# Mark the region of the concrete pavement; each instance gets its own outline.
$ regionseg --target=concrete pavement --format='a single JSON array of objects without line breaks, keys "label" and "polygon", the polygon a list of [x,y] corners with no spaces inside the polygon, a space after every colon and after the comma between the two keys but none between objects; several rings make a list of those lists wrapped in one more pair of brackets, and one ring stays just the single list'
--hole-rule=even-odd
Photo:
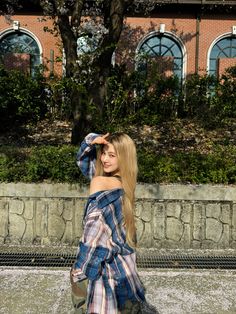
[{"label": "concrete pavement", "polygon": [[[185,314],[189,313],[226,314],[236,314],[236,270],[219,270],[159,269],[139,269],[140,276],[147,289],[147,299],[159,309],[160,314]],[[69,276],[69,268],[56,269],[21,267],[0,267],[0,314],[73,314],[71,303]]]}]

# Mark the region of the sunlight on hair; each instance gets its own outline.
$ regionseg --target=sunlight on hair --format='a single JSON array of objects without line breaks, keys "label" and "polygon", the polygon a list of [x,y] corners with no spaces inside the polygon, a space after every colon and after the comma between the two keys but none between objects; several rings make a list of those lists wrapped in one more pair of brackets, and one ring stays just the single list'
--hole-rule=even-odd
[{"label": "sunlight on hair", "polygon": [[[124,218],[124,223],[126,230],[127,241],[130,246],[134,247],[136,244],[136,233],[134,213],[135,203],[134,195],[136,186],[138,168],[137,165],[137,160],[136,149],[135,145],[133,141],[127,134],[123,133],[113,133],[106,139],[114,146],[118,159],[119,171],[121,178],[124,191],[124,196],[122,210]],[[102,164],[100,159],[101,151],[99,151],[97,161],[96,167],[96,171],[95,175],[104,175]]]}]

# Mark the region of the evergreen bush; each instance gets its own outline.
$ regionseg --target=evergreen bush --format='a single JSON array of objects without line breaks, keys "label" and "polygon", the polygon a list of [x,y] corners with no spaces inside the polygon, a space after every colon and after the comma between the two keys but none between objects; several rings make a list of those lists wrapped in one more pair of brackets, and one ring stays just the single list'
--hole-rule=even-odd
[{"label": "evergreen bush", "polygon": [[44,117],[48,110],[47,105],[47,99],[45,78],[43,76],[40,70],[40,68],[33,79],[31,76],[26,75],[22,72],[14,70],[10,71],[7,71],[0,67],[0,131],[4,131],[8,129],[17,123],[22,124],[37,121],[41,118]]},{"label": "evergreen bush", "polygon": [[[205,183],[226,184],[236,184],[236,146],[230,146],[223,148],[217,145],[211,154],[201,154],[196,152],[188,153],[184,153],[178,152],[171,155],[158,155],[154,152],[138,147],[138,156],[139,172],[138,181],[149,183],[188,183],[201,184]],[[63,145],[59,147],[53,146],[43,146],[31,148],[31,151],[23,151],[18,148],[12,147],[4,147],[0,156],[0,182],[41,182],[45,181],[50,182],[87,183],[75,162],[76,152],[78,148],[70,145]]]},{"label": "evergreen bush", "polygon": [[[0,128],[2,132],[11,127],[15,122],[26,123],[39,120],[47,114],[54,118],[70,118],[72,110],[69,96],[75,87],[79,89],[87,114],[91,115],[91,131],[105,133],[108,129],[111,132],[123,129],[133,124],[137,127],[144,125],[155,126],[161,121],[183,117],[192,118],[212,127],[218,126],[227,119],[236,118],[236,67],[229,68],[219,80],[213,77],[193,75],[187,79],[183,89],[175,77],[164,78],[157,75],[155,83],[148,78],[137,72],[129,73],[123,67],[115,67],[108,83],[109,87],[102,119],[96,106],[92,103],[88,103],[86,89],[83,85],[75,86],[73,82],[69,79],[46,81],[40,72],[33,78],[27,77],[21,73],[13,71],[7,72],[0,67]],[[152,183],[207,183],[236,184],[236,147],[225,142],[220,146],[215,146],[211,153],[203,154],[196,152],[178,152],[159,155],[147,147],[138,146],[139,174],[138,181]],[[1,147],[0,158],[0,182],[41,182],[46,180],[52,182],[85,182],[75,162],[76,147],[71,145],[30,147],[26,149],[9,146]]]}]

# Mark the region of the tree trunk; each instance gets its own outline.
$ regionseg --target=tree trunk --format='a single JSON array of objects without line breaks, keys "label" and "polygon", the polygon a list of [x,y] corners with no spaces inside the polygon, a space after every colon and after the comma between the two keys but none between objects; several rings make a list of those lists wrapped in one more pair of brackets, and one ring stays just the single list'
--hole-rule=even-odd
[{"label": "tree trunk", "polygon": [[[77,38],[74,34],[71,29],[70,21],[68,16],[62,15],[64,16],[58,16],[58,26],[60,30],[62,40],[65,53],[66,63],[65,67],[66,69],[66,77],[69,78],[75,79],[79,76],[80,72],[79,66],[76,61],[77,61]],[[75,85],[70,96],[71,103],[71,107],[73,118],[73,124],[71,138],[71,143],[76,145],[80,143],[88,129],[89,123],[87,117],[87,108],[86,103],[82,100],[81,93],[78,88],[77,89]]]},{"label": "tree trunk", "polygon": [[[86,86],[88,94],[88,99],[85,103],[81,98],[79,91],[74,90],[71,96],[71,100],[73,111],[73,118],[74,120],[71,140],[73,144],[79,144],[85,133],[93,130],[89,130],[88,111],[88,104],[91,102],[96,105],[102,118],[104,103],[106,99],[108,86],[107,82],[109,77],[112,66],[111,62],[113,53],[118,43],[123,26],[124,15],[128,6],[130,5],[133,0],[111,0],[104,2],[103,19],[105,28],[108,29],[108,33],[103,35],[103,38],[95,54],[97,54],[93,61],[93,65],[89,64],[93,70],[94,76],[91,83]],[[58,16],[58,23],[64,47],[66,59],[66,77],[79,78],[80,74],[80,67],[77,62],[77,38],[72,31],[73,23],[80,23],[83,1],[77,1],[78,7],[74,11],[70,20],[68,16]]]}]

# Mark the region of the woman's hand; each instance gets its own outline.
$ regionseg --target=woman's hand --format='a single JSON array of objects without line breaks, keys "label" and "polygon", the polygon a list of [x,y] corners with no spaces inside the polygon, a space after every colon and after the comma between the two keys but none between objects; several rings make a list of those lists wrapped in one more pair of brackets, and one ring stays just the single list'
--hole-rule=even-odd
[{"label": "woman's hand", "polygon": [[82,273],[81,269],[71,269],[70,274],[71,282],[72,282],[76,283],[75,282],[79,281],[79,282],[84,280],[87,279],[86,275]]},{"label": "woman's hand", "polygon": [[106,135],[99,136],[94,139],[91,143],[93,145],[95,144],[104,145],[108,144],[108,141],[106,139],[109,135],[109,133],[104,134]]},{"label": "woman's hand", "polygon": [[72,277],[80,275],[82,273],[81,269],[73,269],[75,268],[71,269],[71,273]]}]

